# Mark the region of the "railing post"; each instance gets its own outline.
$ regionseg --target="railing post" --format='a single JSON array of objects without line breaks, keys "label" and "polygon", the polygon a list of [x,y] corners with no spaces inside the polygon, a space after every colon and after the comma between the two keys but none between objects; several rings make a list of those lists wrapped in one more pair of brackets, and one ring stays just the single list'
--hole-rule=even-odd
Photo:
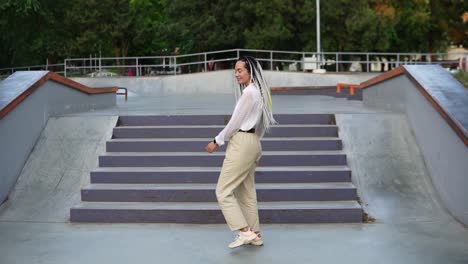
[{"label": "railing post", "polygon": [[137,77],[140,76],[139,70],[140,72],[139,63],[138,56],[136,59],[136,75]]},{"label": "railing post", "polygon": [[336,68],[336,72],[338,72],[339,67],[338,63],[339,65],[338,56],[339,56],[337,52],[335,55],[335,62]]},{"label": "railing post", "polygon": [[273,70],[273,53],[274,52],[270,51],[270,66],[272,72]]},{"label": "railing post", "polygon": [[174,56],[174,75],[177,75],[177,65],[176,56]]},{"label": "railing post", "polygon": [[302,72],[305,72],[305,52],[302,52]]},{"label": "railing post", "polygon": [[240,52],[238,48],[237,51],[237,60],[240,56]]},{"label": "railing post", "polygon": [[205,51],[204,56],[204,71],[207,72],[208,71],[207,68],[207,54]]},{"label": "railing post", "polygon": [[67,77],[67,59],[65,59],[64,62],[64,77]]},{"label": "railing post", "polygon": [[369,53],[367,53],[366,56],[367,68],[367,72],[369,72]]},{"label": "railing post", "polygon": [[397,53],[397,58],[396,65],[394,66],[399,67],[400,61],[400,55],[401,54]]}]

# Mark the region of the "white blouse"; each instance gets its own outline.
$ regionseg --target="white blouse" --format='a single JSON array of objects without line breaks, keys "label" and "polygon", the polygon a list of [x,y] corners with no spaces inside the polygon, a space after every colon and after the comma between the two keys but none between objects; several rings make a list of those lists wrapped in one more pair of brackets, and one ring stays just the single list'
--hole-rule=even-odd
[{"label": "white blouse", "polygon": [[246,131],[256,127],[257,124],[260,120],[262,113],[262,100],[261,95],[259,89],[252,83],[245,88],[244,88],[243,92],[235,107],[235,108],[230,120],[226,126],[215,138],[216,143],[220,146],[224,145],[226,141],[230,139],[239,129]]}]

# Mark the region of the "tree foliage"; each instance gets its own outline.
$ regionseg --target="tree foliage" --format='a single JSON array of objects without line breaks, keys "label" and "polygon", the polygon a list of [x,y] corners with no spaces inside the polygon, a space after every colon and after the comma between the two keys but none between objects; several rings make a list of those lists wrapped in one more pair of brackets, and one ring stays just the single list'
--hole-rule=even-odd
[{"label": "tree foliage", "polygon": [[[168,54],[177,47],[184,53],[198,52],[236,48],[307,51],[316,51],[316,0],[258,0],[254,1],[202,0],[1,0],[0,5],[0,67],[40,64],[58,62],[68,57],[109,56],[136,56]],[[321,19],[321,41],[322,51],[412,52],[432,52],[443,51],[449,44],[468,45],[468,23],[462,20],[462,15],[468,11],[468,0],[322,0],[320,13]]]}]

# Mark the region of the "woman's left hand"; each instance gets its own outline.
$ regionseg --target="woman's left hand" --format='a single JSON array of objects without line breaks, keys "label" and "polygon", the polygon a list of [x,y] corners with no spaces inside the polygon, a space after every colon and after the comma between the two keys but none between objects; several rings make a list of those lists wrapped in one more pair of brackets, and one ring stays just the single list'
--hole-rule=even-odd
[{"label": "woman's left hand", "polygon": [[213,142],[209,142],[211,143],[208,143],[206,147],[205,146],[205,150],[209,153],[211,153],[219,146]]}]

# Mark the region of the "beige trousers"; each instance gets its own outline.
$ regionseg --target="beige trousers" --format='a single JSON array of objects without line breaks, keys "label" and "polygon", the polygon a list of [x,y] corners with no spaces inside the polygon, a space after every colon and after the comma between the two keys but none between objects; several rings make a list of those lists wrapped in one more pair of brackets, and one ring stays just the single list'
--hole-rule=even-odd
[{"label": "beige trousers", "polygon": [[216,194],[218,202],[229,228],[233,231],[249,226],[254,231],[260,231],[255,184],[255,171],[257,164],[261,157],[261,145],[258,136],[254,133],[237,132],[229,141],[221,172],[217,183]]}]

